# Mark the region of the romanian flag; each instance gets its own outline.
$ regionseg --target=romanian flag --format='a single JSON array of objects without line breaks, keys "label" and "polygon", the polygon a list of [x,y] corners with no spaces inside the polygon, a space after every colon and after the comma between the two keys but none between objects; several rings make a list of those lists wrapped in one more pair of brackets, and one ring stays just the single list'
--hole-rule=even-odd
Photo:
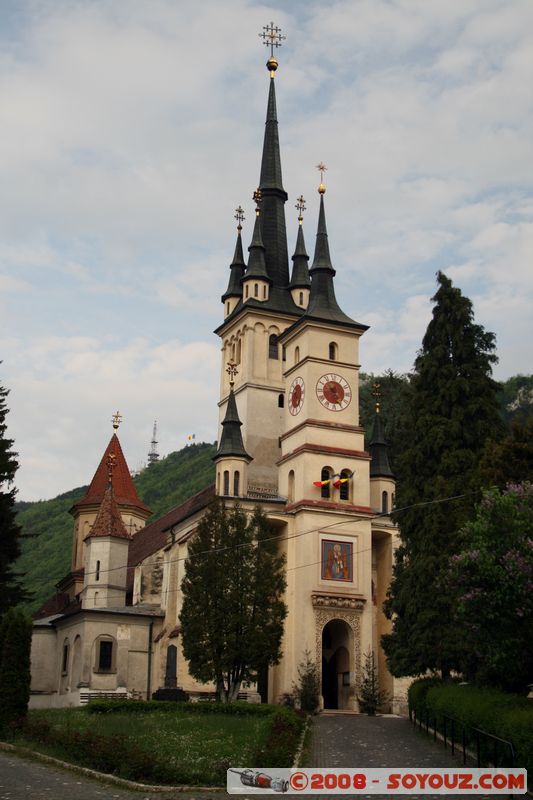
[{"label": "romanian flag", "polygon": [[191,441],[195,440],[195,434],[192,434],[187,436],[187,441]]},{"label": "romanian flag", "polygon": [[340,486],[348,482],[353,476],[354,472],[351,472],[349,476],[341,478],[339,477],[335,482],[334,480],[333,486],[336,488],[340,488]]}]

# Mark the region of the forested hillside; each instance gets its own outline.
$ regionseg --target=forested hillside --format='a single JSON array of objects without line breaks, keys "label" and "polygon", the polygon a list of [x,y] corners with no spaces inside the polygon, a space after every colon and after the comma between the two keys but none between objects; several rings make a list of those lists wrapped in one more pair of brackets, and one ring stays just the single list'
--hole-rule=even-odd
[{"label": "forested hillside", "polygon": [[[29,609],[34,610],[53,593],[56,582],[68,572],[70,566],[73,520],[68,511],[75,501],[84,494],[87,486],[69,491],[51,500],[18,504],[18,519],[24,534],[23,552],[17,566],[20,572],[25,573],[24,586],[34,593],[34,600]],[[216,445],[206,444],[195,444],[173,453],[142,471],[135,479],[140,498],[153,510],[151,522],[214,480],[213,456]],[[366,429],[368,442],[372,429],[376,399],[372,394],[372,385],[379,382],[381,413],[390,449],[391,464],[395,469],[395,454],[401,451],[408,433],[404,425],[406,404],[410,403],[410,384],[408,376],[389,371],[382,375],[360,373],[360,391],[361,423]],[[500,402],[502,416],[508,426],[517,423],[524,425],[533,420],[533,375],[517,375],[501,384]],[[501,443],[500,461],[510,462],[512,453],[517,454],[516,441],[525,437],[515,433],[515,437]],[[523,470],[531,461],[531,446],[526,442],[522,447],[517,468],[524,479],[529,476]],[[489,461],[492,471],[488,478],[489,482],[497,482],[494,477],[495,452],[492,448]],[[505,471],[500,467],[501,472],[505,479]]]}]

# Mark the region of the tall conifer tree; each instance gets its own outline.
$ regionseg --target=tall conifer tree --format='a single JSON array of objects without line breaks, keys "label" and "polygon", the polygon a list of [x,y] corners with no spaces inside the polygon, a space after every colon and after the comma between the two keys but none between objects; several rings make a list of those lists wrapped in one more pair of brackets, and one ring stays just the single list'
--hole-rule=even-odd
[{"label": "tall conifer tree", "polygon": [[445,676],[461,663],[461,653],[466,644],[463,631],[452,623],[452,600],[445,584],[450,557],[461,549],[459,529],[473,513],[479,487],[478,462],[486,441],[499,435],[502,425],[498,412],[497,385],[491,376],[492,366],[496,361],[494,335],[475,323],[471,301],[443,274],[438,272],[438,292],[432,299],[436,305],[415,363],[409,420],[410,444],[400,456],[399,474],[403,477],[397,488],[396,507],[408,509],[397,513],[402,543],[398,550],[392,584],[384,610],[393,621],[393,632],[382,639],[391,671],[397,676],[418,674],[438,669]]},{"label": "tall conifer tree", "polygon": [[8,411],[6,404],[7,390],[0,385],[0,615],[4,613],[8,608],[28,599],[26,592],[21,587],[17,577],[12,568],[13,564],[20,555],[20,542],[21,530],[16,521],[16,515],[14,506],[16,490],[13,485],[14,476],[18,467],[16,456],[12,449],[13,440],[6,438],[7,427],[5,421]]}]

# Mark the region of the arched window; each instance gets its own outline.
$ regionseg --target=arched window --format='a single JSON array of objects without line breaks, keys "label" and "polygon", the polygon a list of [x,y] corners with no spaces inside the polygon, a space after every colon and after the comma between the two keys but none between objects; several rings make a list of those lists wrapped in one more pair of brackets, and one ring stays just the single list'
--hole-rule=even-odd
[{"label": "arched window", "polygon": [[266,296],[267,288],[265,284],[263,287],[263,299],[266,299]]},{"label": "arched window", "polygon": [[258,285],[256,282],[254,285],[254,297],[258,297]]},{"label": "arched window", "polygon": [[245,289],[245,298],[248,298],[249,294],[249,288],[248,284],[246,284]]},{"label": "arched window", "polygon": [[271,334],[269,337],[269,359],[279,359],[278,348],[278,340],[276,334]]},{"label": "arched window", "polygon": [[300,290],[299,297],[299,305],[302,306],[304,305],[303,294],[302,290],[301,292]]},{"label": "arched window", "polygon": [[229,494],[229,482],[230,478],[229,471],[225,469],[223,477],[223,494],[226,496],[230,495]]},{"label": "arched window", "polygon": [[226,306],[226,314],[229,314],[230,312],[230,305],[229,301],[227,301]]},{"label": "arched window", "polygon": [[68,675],[69,647],[69,642],[67,638],[63,643],[62,662],[62,667],[61,671],[62,675]]},{"label": "arched window", "polygon": [[391,512],[395,507],[395,493],[392,493],[391,498]]},{"label": "arched window", "polygon": [[235,343],[232,343],[231,350],[231,359],[234,363],[235,361]]},{"label": "arched window", "polygon": [[285,363],[286,359],[286,346],[284,345],[282,345],[282,359]]},{"label": "arched window", "polygon": [[326,499],[330,499],[331,489],[331,485],[330,483],[332,472],[331,468],[327,467],[324,467],[321,472],[321,481],[328,481],[328,482],[321,486],[321,497]]},{"label": "arched window", "polygon": [[97,581],[97,583],[100,579],[100,568],[101,564],[100,560],[97,560],[96,562],[95,577],[95,581]]},{"label": "arched window", "polygon": [[[346,500],[346,501],[350,499],[350,480],[345,480],[345,482],[341,483],[339,492],[340,500]],[[349,479],[352,474],[350,470],[345,469],[341,471],[340,476],[341,480],[345,479]]]},{"label": "arched window", "polygon": [[278,407],[280,408],[284,408],[284,394],[279,394],[278,397]]},{"label": "arched window", "polygon": [[336,360],[337,358],[337,349],[338,351],[337,345],[334,341],[329,344],[329,359],[332,360]]},{"label": "arched window", "polygon": [[290,470],[288,474],[288,502],[291,503],[294,501],[294,487],[295,475],[294,470]]},{"label": "arched window", "polygon": [[116,672],[116,642],[112,636],[106,635],[100,635],[95,641],[95,647],[94,672]]},{"label": "arched window", "polygon": [[299,362],[300,358],[300,350],[298,346],[295,349],[295,355],[294,360],[296,365]]},{"label": "arched window", "polygon": [[385,490],[382,493],[382,512],[386,514],[387,514],[389,510],[388,505],[388,494]]},{"label": "arched window", "polygon": [[221,473],[217,472],[217,495],[220,494],[220,474]]},{"label": "arched window", "polygon": [[241,360],[241,351],[242,349],[241,344],[241,340],[240,338],[237,342],[236,353],[236,364],[240,364]]},{"label": "arched window", "polygon": [[233,492],[234,496],[238,497],[239,495],[240,472],[237,469],[234,473],[234,483]]}]

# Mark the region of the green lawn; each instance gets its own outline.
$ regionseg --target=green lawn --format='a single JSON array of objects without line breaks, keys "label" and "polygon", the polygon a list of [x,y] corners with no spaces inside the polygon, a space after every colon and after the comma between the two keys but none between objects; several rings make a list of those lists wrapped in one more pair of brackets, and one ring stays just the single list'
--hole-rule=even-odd
[{"label": "green lawn", "polygon": [[145,782],[205,784],[224,784],[227,766],[252,766],[268,739],[273,716],[236,716],[212,714],[207,715],[180,713],[149,713],[140,715],[123,713],[103,714],[88,714],[85,709],[55,709],[30,712],[27,729],[22,736],[17,737],[17,743],[62,759]]}]

